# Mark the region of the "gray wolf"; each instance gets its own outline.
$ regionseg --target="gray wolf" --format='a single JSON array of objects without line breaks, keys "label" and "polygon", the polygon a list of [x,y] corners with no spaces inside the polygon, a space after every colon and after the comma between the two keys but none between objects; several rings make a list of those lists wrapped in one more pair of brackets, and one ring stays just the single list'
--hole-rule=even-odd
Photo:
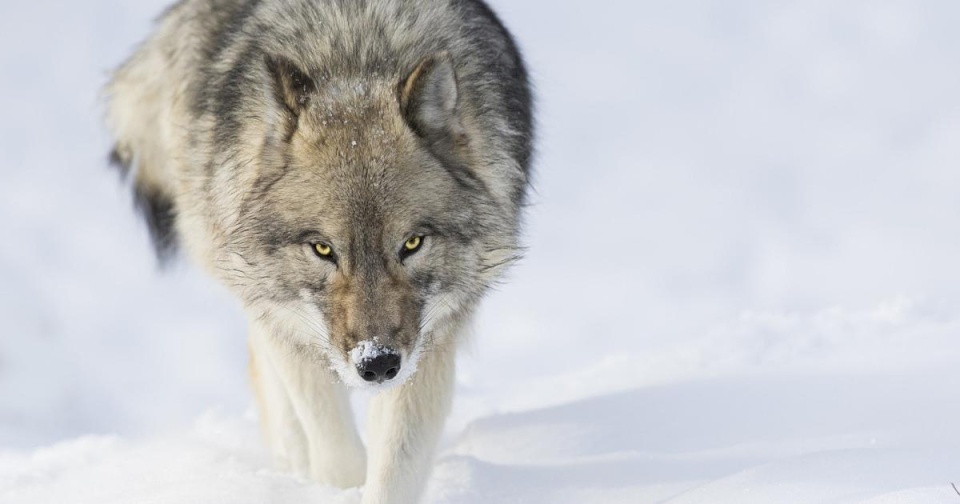
[{"label": "gray wolf", "polygon": [[[342,488],[364,485],[362,503],[413,503],[421,494],[452,395],[455,353],[481,297],[519,255],[518,235],[530,174],[533,108],[526,70],[514,41],[493,12],[480,0],[183,0],[164,12],[154,31],[112,75],[104,90],[107,123],[115,141],[111,160],[131,177],[135,199],[148,224],[160,258],[169,259],[181,251],[228,287],[241,301],[249,318],[250,371],[265,438],[281,466]],[[356,431],[346,395],[350,388],[378,389],[370,407],[366,451]]]}]

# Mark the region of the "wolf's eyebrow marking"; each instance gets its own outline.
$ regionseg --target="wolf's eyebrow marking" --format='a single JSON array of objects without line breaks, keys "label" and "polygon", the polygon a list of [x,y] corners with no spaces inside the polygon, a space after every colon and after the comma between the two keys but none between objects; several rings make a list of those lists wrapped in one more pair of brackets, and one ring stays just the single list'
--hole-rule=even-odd
[{"label": "wolf's eyebrow marking", "polygon": [[323,233],[315,229],[307,229],[300,227],[292,227],[283,223],[278,219],[271,219],[259,223],[260,235],[263,243],[272,249],[278,249],[286,246],[320,242],[331,243],[330,239]]},{"label": "wolf's eyebrow marking", "polygon": [[440,228],[434,220],[430,219],[424,219],[417,224],[412,228],[412,232],[423,233],[429,235],[442,234]]},{"label": "wolf's eyebrow marking", "polygon": [[306,229],[296,233],[292,233],[294,236],[293,241],[297,243],[320,242],[324,242],[330,244],[332,241],[329,236],[322,232],[315,229]]}]

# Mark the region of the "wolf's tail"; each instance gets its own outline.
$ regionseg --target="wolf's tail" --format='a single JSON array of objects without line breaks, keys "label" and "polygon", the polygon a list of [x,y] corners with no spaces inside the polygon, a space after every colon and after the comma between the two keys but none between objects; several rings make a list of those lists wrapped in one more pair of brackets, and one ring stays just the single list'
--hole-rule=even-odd
[{"label": "wolf's tail", "polygon": [[177,247],[176,227],[177,213],[174,196],[170,137],[168,127],[171,117],[172,94],[179,86],[164,81],[167,67],[164,56],[147,42],[115,72],[102,92],[106,102],[106,121],[115,141],[109,156],[110,163],[118,169],[124,179],[133,178],[132,186],[135,206],[145,219],[158,258],[162,265],[175,254]]}]

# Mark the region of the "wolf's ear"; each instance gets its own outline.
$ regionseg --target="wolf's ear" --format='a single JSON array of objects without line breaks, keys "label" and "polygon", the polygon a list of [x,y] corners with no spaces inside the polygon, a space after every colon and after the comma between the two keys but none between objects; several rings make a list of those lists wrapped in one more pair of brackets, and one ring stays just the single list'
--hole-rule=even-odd
[{"label": "wolf's ear", "polygon": [[418,135],[429,140],[438,140],[442,138],[458,139],[464,134],[460,119],[459,92],[456,71],[448,53],[443,52],[427,58],[421,62],[401,84],[400,91],[400,106],[408,124]]},{"label": "wolf's ear", "polygon": [[265,62],[272,81],[274,94],[278,101],[286,106],[294,116],[298,116],[305,107],[310,97],[315,91],[315,83],[294,63],[283,56],[266,56]]}]

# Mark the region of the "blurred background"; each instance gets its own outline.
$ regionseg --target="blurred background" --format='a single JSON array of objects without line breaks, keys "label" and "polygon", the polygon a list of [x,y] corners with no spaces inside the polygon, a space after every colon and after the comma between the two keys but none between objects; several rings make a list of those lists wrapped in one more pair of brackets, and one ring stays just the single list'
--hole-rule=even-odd
[{"label": "blurred background", "polygon": [[[539,134],[536,183],[527,219],[527,257],[485,304],[469,354],[462,359],[452,429],[482,415],[543,407],[646,386],[755,374],[860,373],[952,369],[960,356],[960,219],[960,65],[960,4],[947,0],[804,1],[702,0],[623,2],[522,1],[491,1],[524,50],[537,89]],[[211,407],[239,415],[252,405],[246,381],[245,320],[231,296],[186,263],[161,275],[127,189],[105,163],[109,144],[97,92],[112,70],[146,35],[167,0],[2,1],[0,13],[0,447],[28,448],[91,432],[138,436],[180,428]]]}]

